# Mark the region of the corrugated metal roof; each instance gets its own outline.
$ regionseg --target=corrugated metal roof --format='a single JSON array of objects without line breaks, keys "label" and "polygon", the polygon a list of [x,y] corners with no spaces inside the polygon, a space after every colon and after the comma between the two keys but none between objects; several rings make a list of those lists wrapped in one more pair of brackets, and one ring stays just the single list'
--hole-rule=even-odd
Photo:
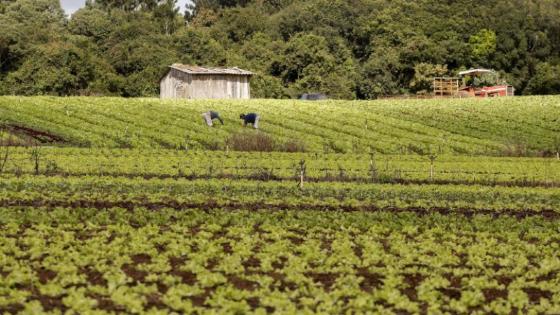
[{"label": "corrugated metal roof", "polygon": [[212,67],[205,67],[189,65],[179,64],[173,64],[170,68],[176,69],[176,70],[191,74],[223,74],[240,75],[245,76],[243,75],[250,76],[254,74],[252,72],[235,67],[230,68]]},{"label": "corrugated metal roof", "polygon": [[460,76],[474,74],[491,73],[495,72],[493,70],[485,69],[471,69],[469,70],[468,70],[460,72],[459,73]]}]

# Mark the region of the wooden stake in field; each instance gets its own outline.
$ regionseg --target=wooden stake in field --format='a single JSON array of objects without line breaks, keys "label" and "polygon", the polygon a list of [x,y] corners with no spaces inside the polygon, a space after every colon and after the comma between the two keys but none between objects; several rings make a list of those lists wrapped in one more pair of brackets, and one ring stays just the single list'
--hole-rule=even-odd
[{"label": "wooden stake in field", "polygon": [[305,170],[306,170],[305,160],[301,160],[300,163],[300,170],[299,187],[301,189],[303,189],[304,183]]},{"label": "wooden stake in field", "polygon": [[377,167],[375,163],[375,154],[373,150],[370,153],[370,164],[369,166],[370,174],[372,182],[376,182],[377,180],[378,175],[377,172]]},{"label": "wooden stake in field", "polygon": [[430,181],[433,181],[434,175],[434,163],[437,157],[436,155],[432,154],[433,155],[429,155],[430,163]]}]

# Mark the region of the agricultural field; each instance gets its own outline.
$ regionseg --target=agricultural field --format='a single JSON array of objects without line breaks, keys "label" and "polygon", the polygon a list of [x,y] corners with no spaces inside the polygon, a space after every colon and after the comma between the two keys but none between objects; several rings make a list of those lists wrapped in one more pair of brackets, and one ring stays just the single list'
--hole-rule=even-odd
[{"label": "agricultural field", "polygon": [[[185,102],[148,99],[93,98],[17,97],[1,97],[0,102],[0,122],[16,136],[31,136],[45,143],[101,148],[149,148],[226,150],[228,141],[236,134],[241,132],[239,114],[254,111],[262,115],[261,134],[271,138],[275,144],[256,149],[275,151],[299,151],[329,153],[362,153],[376,152],[384,154],[439,154],[505,156],[549,156],[559,151],[560,143],[560,105],[557,97],[523,97],[506,99],[467,100],[353,101],[336,101],[306,102],[289,100],[205,101]],[[201,113],[210,109],[219,110],[225,121],[225,126],[218,125],[214,128],[201,128]]]},{"label": "agricultural field", "polygon": [[[0,117],[0,314],[357,314],[560,314],[560,160],[557,156],[560,139],[560,97],[526,97],[485,100],[415,100],[356,102],[308,102],[263,100],[174,102],[151,99],[20,97],[0,97]],[[252,110],[264,115],[260,131],[242,127],[237,116]],[[227,124],[207,129],[199,113],[209,109],[219,110]]]}]

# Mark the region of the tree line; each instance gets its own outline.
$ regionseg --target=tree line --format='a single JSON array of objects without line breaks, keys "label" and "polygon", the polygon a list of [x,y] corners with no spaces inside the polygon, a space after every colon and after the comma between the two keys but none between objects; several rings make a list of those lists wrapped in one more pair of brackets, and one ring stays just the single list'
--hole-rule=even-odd
[{"label": "tree line", "polygon": [[256,72],[252,80],[253,97],[288,98],[307,92],[323,92],[334,98],[365,99],[404,94],[430,93],[432,76],[453,75],[459,71],[473,67],[485,67],[497,70],[501,78],[514,86],[520,94],[554,94],[560,92],[560,2],[553,0],[461,0],[451,1],[429,0],[408,1],[404,0],[194,0],[184,8],[177,8],[177,0],[88,0],[86,6],[69,17],[65,15],[58,0],[1,0],[0,8],[0,94],[35,95],[111,95],[131,97],[158,95],[159,80],[173,62],[211,66],[235,66]]}]

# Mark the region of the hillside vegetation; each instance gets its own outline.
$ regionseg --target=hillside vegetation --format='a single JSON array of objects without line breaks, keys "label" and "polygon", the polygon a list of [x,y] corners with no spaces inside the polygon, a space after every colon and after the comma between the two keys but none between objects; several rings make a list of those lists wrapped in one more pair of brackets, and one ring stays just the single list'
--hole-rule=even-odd
[{"label": "hillside vegetation", "polygon": [[193,0],[188,10],[175,8],[176,0],[148,0],[92,1],[69,17],[65,16],[58,0],[2,0],[0,7],[0,94],[33,95],[108,95],[134,97],[158,95],[158,82],[169,66],[174,62],[211,66],[236,66],[256,72],[251,89],[256,97],[287,98],[314,91],[327,93],[330,97],[340,99],[371,99],[387,95],[424,93],[430,90],[432,76],[453,75],[464,68],[483,67],[495,69],[503,79],[514,86],[518,94],[560,94],[560,2],[552,0],[532,1],[519,0],[459,1],[422,0],[418,1],[394,0]]},{"label": "hillside vegetation", "polygon": [[[0,120],[5,132],[3,138],[9,138],[6,133],[13,134],[13,140],[22,144],[36,142],[53,145],[116,148],[161,148],[187,150],[200,149],[242,151],[270,151],[336,153],[431,154],[489,155],[504,156],[556,156],[560,142],[560,106],[558,97],[529,97],[476,100],[472,99],[357,101],[330,101],[314,102],[266,100],[234,101],[162,101],[155,99],[19,97],[1,97],[0,102]],[[259,112],[262,116],[260,131],[242,127],[239,113]],[[226,123],[209,129],[204,123],[200,113],[210,109],[219,110]]]}]

